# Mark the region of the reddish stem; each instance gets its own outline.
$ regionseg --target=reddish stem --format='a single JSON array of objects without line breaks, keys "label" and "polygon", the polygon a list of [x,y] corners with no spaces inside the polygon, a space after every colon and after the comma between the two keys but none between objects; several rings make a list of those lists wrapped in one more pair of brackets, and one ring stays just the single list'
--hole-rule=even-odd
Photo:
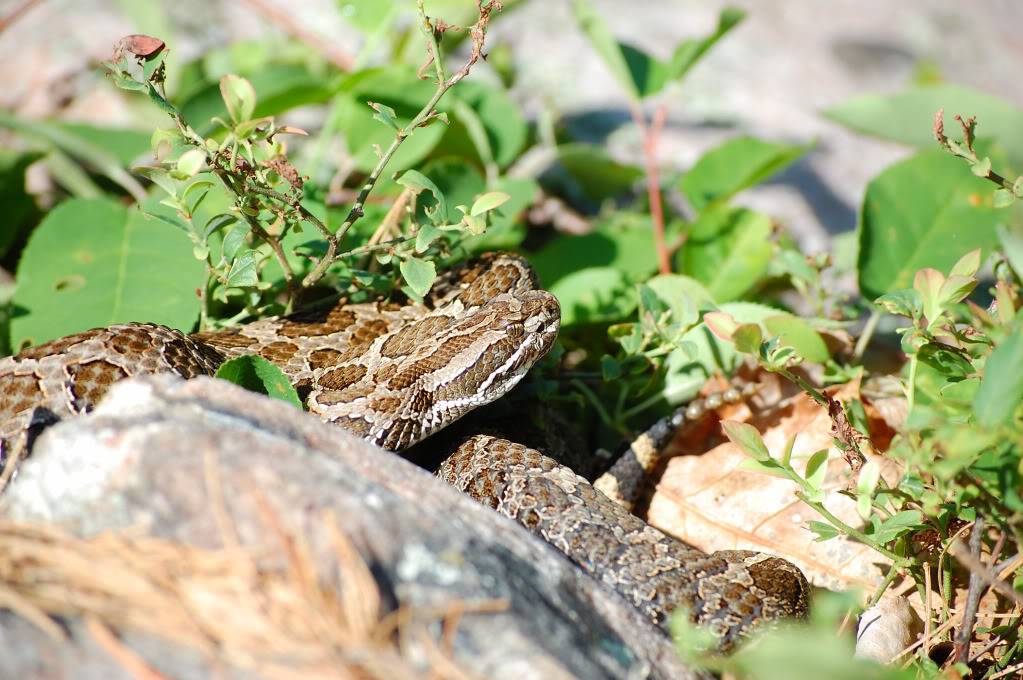
[{"label": "reddish stem", "polygon": [[661,104],[656,108],[649,128],[645,123],[642,112],[638,105],[632,107],[633,118],[643,137],[648,197],[649,201],[660,272],[664,274],[672,273],[668,248],[666,243],[664,213],[659,181],[657,162],[657,149],[661,132],[665,122],[667,110],[665,105]]}]

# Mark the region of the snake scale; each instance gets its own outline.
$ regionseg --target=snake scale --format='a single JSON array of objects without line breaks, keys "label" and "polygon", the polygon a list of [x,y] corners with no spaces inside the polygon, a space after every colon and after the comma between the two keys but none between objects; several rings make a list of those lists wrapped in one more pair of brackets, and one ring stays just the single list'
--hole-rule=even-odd
[{"label": "snake scale", "polygon": [[[254,322],[231,330],[188,335],[156,324],[130,323],[91,330],[34,347],[0,361],[0,434],[7,457],[26,448],[36,427],[91,410],[112,383],[135,374],[169,372],[186,378],[213,373],[224,360],[244,354],[259,354],[280,367],[295,386],[310,412],[388,450],[404,450],[479,406],[505,395],[553,345],[560,323],[560,306],[551,294],[540,289],[531,267],[520,256],[498,253],[480,256],[442,275],[424,302],[337,303],[332,307]],[[693,620],[710,627],[726,650],[756,623],[806,615],[809,588],[800,571],[780,558],[741,550],[704,554],[651,527],[573,472],[537,451],[494,436],[470,436],[441,466],[437,475],[544,538],[586,571],[620,593],[662,627],[672,608],[687,606]],[[618,467],[623,480],[625,467],[651,455],[632,450]],[[600,481],[611,497],[619,494],[614,474]],[[661,436],[678,422],[655,427]]]}]

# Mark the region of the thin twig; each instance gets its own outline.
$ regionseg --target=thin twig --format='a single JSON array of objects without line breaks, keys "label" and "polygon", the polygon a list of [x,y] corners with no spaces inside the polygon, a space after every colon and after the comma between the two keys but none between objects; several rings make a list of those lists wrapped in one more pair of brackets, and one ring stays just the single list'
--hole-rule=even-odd
[{"label": "thin twig", "polygon": [[882,315],[879,310],[874,309],[871,313],[866,322],[860,336],[855,345],[852,357],[854,361],[859,362],[866,350],[880,320]]},{"label": "thin twig", "polygon": [[114,632],[97,617],[89,614],[85,619],[85,626],[97,644],[102,648],[130,675],[138,680],[169,680],[169,678],[151,667],[144,659],[118,639]]},{"label": "thin twig", "polygon": [[665,223],[657,163],[657,149],[667,112],[666,105],[662,104],[656,108],[650,126],[645,125],[642,111],[637,103],[631,107],[632,117],[642,136],[646,169],[647,191],[653,225],[655,244],[660,272],[664,274],[671,274],[670,259],[665,237]]},{"label": "thin twig", "polygon": [[21,4],[16,6],[0,18],[0,35],[18,20],[34,6],[40,4],[43,0],[24,0]]},{"label": "thin twig", "polygon": [[1002,575],[993,573],[979,559],[957,545],[950,550],[951,556],[971,573],[971,582],[975,574],[984,584],[990,587],[1003,596],[1023,607],[1023,596],[1002,580]]},{"label": "thin twig", "polygon": [[351,55],[312,32],[303,27],[300,23],[296,21],[291,13],[281,10],[264,0],[245,0],[248,4],[270,21],[287,33],[320,53],[329,61],[342,71],[350,71],[354,68],[355,60]]},{"label": "thin twig", "polygon": [[427,124],[437,117],[435,107],[444,94],[467,75],[472,67],[483,55],[483,47],[486,29],[492,11],[501,10],[501,3],[497,0],[484,3],[483,0],[477,0],[477,7],[480,14],[478,21],[470,28],[472,44],[471,54],[461,69],[445,79],[434,28],[424,9],[423,0],[419,0],[420,27],[427,39],[428,48],[438,78],[436,91],[427,103],[407,125],[399,129],[389,147],[382,153],[378,162],[367,178],[345,220],[334,234],[327,238],[327,252],[312,271],[303,280],[303,287],[310,287],[323,276],[327,269],[337,258],[337,251],[347,232],[363,215],[366,201],[386,166],[402,143],[418,128]]},{"label": "thin twig", "polygon": [[[966,606],[963,617],[963,622],[956,634],[954,640],[955,658],[957,662],[965,662],[969,656],[969,649],[981,597],[986,589],[979,573],[971,571],[968,589]],[[969,545],[972,558],[979,564],[984,526],[983,516],[978,513],[972,527]]]},{"label": "thin twig", "polygon": [[900,573],[900,564],[893,562],[890,566],[881,584],[876,589],[874,594],[864,608],[869,609],[876,605],[895,579]]}]

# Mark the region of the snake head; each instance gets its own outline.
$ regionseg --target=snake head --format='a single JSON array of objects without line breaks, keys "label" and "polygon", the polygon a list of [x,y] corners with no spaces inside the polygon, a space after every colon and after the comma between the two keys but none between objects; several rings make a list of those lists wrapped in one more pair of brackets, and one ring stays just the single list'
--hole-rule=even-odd
[{"label": "snake head", "polygon": [[479,307],[451,329],[452,337],[469,335],[476,340],[465,345],[461,357],[453,358],[451,365],[461,368],[449,374],[450,380],[437,386],[438,406],[444,407],[460,397],[474,408],[490,402],[504,395],[517,385],[531,367],[553,348],[560,325],[560,305],[553,295],[543,290],[531,290],[517,293],[501,293]]},{"label": "snake head", "polygon": [[392,387],[405,386],[400,392],[400,405],[389,410],[395,415],[380,417],[369,434],[372,442],[393,450],[405,448],[446,427],[471,410],[500,398],[517,385],[532,366],[552,348],[560,325],[560,307],[554,295],[542,290],[501,293],[473,308],[460,310],[458,321],[440,331],[428,345],[403,358],[401,368],[387,384]]}]

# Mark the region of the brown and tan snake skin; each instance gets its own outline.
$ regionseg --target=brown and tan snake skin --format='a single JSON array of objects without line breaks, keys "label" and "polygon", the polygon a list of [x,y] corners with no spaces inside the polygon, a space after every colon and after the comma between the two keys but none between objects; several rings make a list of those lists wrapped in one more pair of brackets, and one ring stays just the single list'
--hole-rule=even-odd
[{"label": "brown and tan snake skin", "polygon": [[[330,309],[259,321],[228,331],[190,335],[155,324],[121,324],[69,336],[0,360],[0,432],[6,452],[26,445],[31,426],[91,410],[113,382],[141,373],[172,372],[186,378],[213,373],[226,358],[257,353],[279,366],[294,384],[311,412],[385,448],[400,451],[453,422],[472,409],[505,395],[553,345],[561,319],[557,299],[539,288],[531,267],[517,255],[490,253],[444,274],[425,303],[339,303]],[[467,441],[442,465],[439,476],[542,536],[586,571],[613,588],[662,626],[675,606],[687,606],[694,620],[711,626],[727,649],[755,623],[806,614],[808,586],[798,569],[778,558],[741,550],[706,555],[650,527],[575,474],[532,449],[493,437],[475,436]]]}]

